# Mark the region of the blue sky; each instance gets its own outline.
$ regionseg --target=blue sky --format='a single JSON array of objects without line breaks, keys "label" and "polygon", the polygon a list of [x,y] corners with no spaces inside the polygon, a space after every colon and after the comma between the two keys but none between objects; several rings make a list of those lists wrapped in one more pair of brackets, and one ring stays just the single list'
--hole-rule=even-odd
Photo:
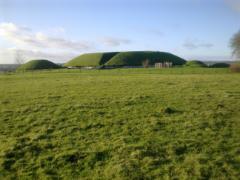
[{"label": "blue sky", "polygon": [[64,62],[75,56],[86,52],[136,50],[150,50],[167,51],[188,59],[211,60],[230,60],[232,57],[229,42],[234,33],[240,30],[240,0],[113,0],[24,0],[0,0],[0,63],[14,63],[15,59],[20,56],[26,61],[30,58],[47,58],[56,62]]}]

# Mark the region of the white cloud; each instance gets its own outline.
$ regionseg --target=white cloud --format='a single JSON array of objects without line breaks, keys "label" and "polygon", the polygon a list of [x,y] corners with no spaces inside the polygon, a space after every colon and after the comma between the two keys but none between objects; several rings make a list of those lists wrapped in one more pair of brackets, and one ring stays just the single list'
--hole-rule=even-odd
[{"label": "white cloud", "polygon": [[113,47],[119,46],[123,44],[129,44],[131,41],[127,39],[118,38],[112,37],[105,37],[100,40],[100,41],[105,45]]},{"label": "white cloud", "polygon": [[67,50],[79,51],[88,50],[92,48],[93,48],[93,46],[90,42],[82,41],[74,41],[62,38],[56,37],[50,37],[45,34],[41,32],[37,32],[37,33],[34,32],[29,28],[18,26],[12,23],[1,23],[0,26],[0,36],[6,39],[12,43],[17,47],[22,48],[22,47],[29,48],[35,48],[40,49],[47,48]]},{"label": "white cloud", "polygon": [[101,39],[93,42],[89,41],[74,41],[62,36],[66,37],[65,28],[61,27],[46,29],[44,31],[34,32],[31,28],[24,26],[19,26],[13,23],[0,23],[0,38],[6,39],[9,44],[11,44],[11,48],[5,47],[0,50],[0,63],[14,63],[15,59],[16,51],[18,51],[24,58],[26,60],[30,59],[43,58],[54,60],[57,62],[61,62],[66,61],[77,55],[81,53],[90,52],[96,51],[96,49],[110,47],[110,48],[119,46],[123,44],[129,44],[131,40],[121,38],[111,37],[105,37]]},{"label": "white cloud", "polygon": [[28,60],[35,59],[47,59],[56,62],[60,63],[64,63],[70,59],[71,59],[79,54],[75,53],[59,52],[47,52],[36,50],[29,50],[12,48],[9,48],[5,49],[1,49],[0,52],[0,64],[9,64],[16,63],[16,57],[20,58],[24,61],[22,62],[27,62]]},{"label": "white cloud", "polygon": [[214,46],[212,43],[199,42],[198,40],[186,40],[183,45],[185,48],[192,50],[200,48],[210,48]]},{"label": "white cloud", "polygon": [[[60,37],[55,37],[57,36],[52,37],[42,32],[35,32],[30,28],[23,26],[18,26],[13,23],[0,23],[0,37],[5,39],[15,48],[9,48],[1,49],[0,54],[0,63],[14,63],[16,54],[17,51],[23,57],[25,61],[30,59],[43,58],[54,60],[57,62],[63,62],[63,60],[67,61],[82,52],[86,51],[90,51],[94,49],[94,44],[90,42],[82,41],[74,41]],[[58,28],[57,31],[64,31],[64,28]]]}]

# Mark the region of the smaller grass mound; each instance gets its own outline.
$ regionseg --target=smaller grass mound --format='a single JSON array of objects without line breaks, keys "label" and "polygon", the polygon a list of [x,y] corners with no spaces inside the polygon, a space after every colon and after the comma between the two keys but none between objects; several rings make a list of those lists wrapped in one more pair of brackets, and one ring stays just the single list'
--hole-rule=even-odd
[{"label": "smaller grass mound", "polygon": [[65,64],[63,65],[66,67],[82,67],[91,66],[95,67],[103,65],[114,56],[119,52],[107,52],[105,53],[93,53],[83,54],[71,60]]},{"label": "smaller grass mound", "polygon": [[206,67],[208,66],[204,63],[200,61],[196,60],[191,60],[193,61],[187,61],[187,64],[186,62],[185,67]]},{"label": "smaller grass mound", "polygon": [[212,68],[227,68],[231,66],[227,63],[216,63],[210,66]]},{"label": "smaller grass mound", "polygon": [[55,69],[60,68],[60,66],[48,60],[41,59],[39,60],[32,60],[20,66],[17,70],[36,70],[51,69]]}]

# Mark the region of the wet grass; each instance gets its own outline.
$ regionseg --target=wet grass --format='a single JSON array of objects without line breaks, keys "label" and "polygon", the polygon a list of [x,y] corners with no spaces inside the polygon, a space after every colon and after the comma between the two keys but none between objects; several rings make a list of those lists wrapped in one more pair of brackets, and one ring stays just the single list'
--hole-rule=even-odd
[{"label": "wet grass", "polygon": [[84,179],[152,179],[156,178],[165,179],[237,179],[240,175],[240,78],[239,74],[229,73],[228,69],[190,69],[179,68],[162,70],[148,69],[94,70],[89,71],[81,70],[67,70],[45,71],[22,73],[0,75],[0,178],[9,179],[24,179],[28,178],[45,179],[79,178]]}]

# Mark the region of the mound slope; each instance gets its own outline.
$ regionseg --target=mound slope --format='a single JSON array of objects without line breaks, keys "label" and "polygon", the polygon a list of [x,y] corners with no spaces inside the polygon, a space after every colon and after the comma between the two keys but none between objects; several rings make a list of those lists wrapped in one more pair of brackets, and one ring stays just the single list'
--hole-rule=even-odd
[{"label": "mound slope", "polygon": [[72,66],[75,67],[94,66],[99,66],[103,65],[114,56],[119,52],[107,52],[105,53],[90,53],[81,55],[71,60],[64,65],[66,67]]},{"label": "mound slope", "polygon": [[33,70],[48,69],[54,69],[59,68],[61,67],[56,64],[48,60],[44,60],[40,59],[41,60],[32,60],[22,65],[17,69],[20,70]]}]

